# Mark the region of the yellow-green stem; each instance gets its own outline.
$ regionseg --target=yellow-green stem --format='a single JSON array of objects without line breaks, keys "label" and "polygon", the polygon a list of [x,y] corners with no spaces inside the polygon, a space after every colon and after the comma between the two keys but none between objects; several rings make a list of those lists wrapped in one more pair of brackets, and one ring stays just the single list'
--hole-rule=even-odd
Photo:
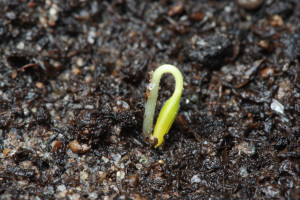
[{"label": "yellow-green stem", "polygon": [[165,73],[170,73],[174,76],[176,84],[174,92],[170,99],[167,101],[161,110],[154,129],[153,136],[159,141],[155,147],[161,145],[164,139],[164,135],[168,133],[170,128],[172,125],[177,114],[179,108],[179,104],[183,88],[183,78],[180,71],[174,66],[168,64],[164,64],[157,68],[153,74],[152,79],[148,88],[150,91],[150,95],[147,100],[145,108],[145,112],[143,126],[143,131],[146,136],[150,136],[152,132],[153,128],[153,121],[156,104],[161,76]]}]

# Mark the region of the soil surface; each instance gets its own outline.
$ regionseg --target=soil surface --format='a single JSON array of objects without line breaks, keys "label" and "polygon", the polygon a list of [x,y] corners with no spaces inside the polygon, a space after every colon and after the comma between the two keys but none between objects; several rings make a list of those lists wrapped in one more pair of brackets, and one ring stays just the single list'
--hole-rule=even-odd
[{"label": "soil surface", "polygon": [[[300,199],[300,0],[209,1],[131,0],[98,1],[94,0],[71,0],[67,1],[51,0],[0,0],[0,199],[138,199],[247,199],[251,198]],[[157,149],[142,140],[142,130],[146,88],[149,83],[149,73],[165,62],[179,67],[184,77],[184,88],[177,117],[163,145]],[[164,103],[172,94],[175,85],[172,75],[164,75],[161,81],[156,116]]]}]

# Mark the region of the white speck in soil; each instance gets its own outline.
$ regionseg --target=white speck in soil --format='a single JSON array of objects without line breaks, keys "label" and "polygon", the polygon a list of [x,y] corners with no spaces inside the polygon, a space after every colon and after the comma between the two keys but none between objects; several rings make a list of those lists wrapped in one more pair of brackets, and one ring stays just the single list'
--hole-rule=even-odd
[{"label": "white speck in soil", "polygon": [[275,99],[272,99],[271,108],[272,110],[280,114],[284,115],[284,107],[280,102]]},{"label": "white speck in soil", "polygon": [[201,181],[200,177],[197,173],[197,175],[194,175],[191,179],[191,184],[198,183],[202,182]]}]

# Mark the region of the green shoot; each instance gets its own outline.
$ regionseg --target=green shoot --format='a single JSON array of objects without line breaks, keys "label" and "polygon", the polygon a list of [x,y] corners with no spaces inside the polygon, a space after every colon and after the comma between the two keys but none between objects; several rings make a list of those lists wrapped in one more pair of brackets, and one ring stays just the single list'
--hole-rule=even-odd
[{"label": "green shoot", "polygon": [[183,78],[181,73],[174,65],[164,64],[156,69],[152,76],[152,80],[150,80],[150,84],[147,88],[147,92],[150,91],[150,95],[147,100],[145,108],[145,112],[143,126],[143,131],[144,135],[148,137],[151,135],[153,128],[153,121],[156,104],[161,76],[165,73],[170,73],[174,76],[176,84],[174,92],[170,99],[167,101],[161,110],[156,123],[153,134],[154,137],[157,138],[158,142],[155,147],[155,148],[159,146],[163,143],[164,139],[164,135],[168,133],[174,121],[178,111],[179,107],[180,100],[183,88]]}]

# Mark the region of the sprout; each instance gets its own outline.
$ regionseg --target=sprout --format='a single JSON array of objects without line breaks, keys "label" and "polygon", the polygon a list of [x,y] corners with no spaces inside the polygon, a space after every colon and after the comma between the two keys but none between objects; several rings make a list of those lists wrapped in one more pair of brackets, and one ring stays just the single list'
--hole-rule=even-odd
[{"label": "sprout", "polygon": [[183,88],[183,78],[181,73],[174,65],[164,64],[157,68],[153,74],[148,87],[146,94],[150,91],[150,95],[146,103],[145,109],[145,113],[143,125],[143,131],[144,135],[149,137],[151,135],[153,128],[153,121],[155,108],[158,95],[159,85],[161,77],[164,73],[170,73],[174,76],[176,84],[174,93],[171,97],[165,104],[161,110],[156,123],[153,134],[154,137],[157,138],[158,142],[155,147],[155,148],[161,145],[164,140],[164,135],[168,133],[170,128],[172,125],[177,114],[179,108],[179,104]]}]

